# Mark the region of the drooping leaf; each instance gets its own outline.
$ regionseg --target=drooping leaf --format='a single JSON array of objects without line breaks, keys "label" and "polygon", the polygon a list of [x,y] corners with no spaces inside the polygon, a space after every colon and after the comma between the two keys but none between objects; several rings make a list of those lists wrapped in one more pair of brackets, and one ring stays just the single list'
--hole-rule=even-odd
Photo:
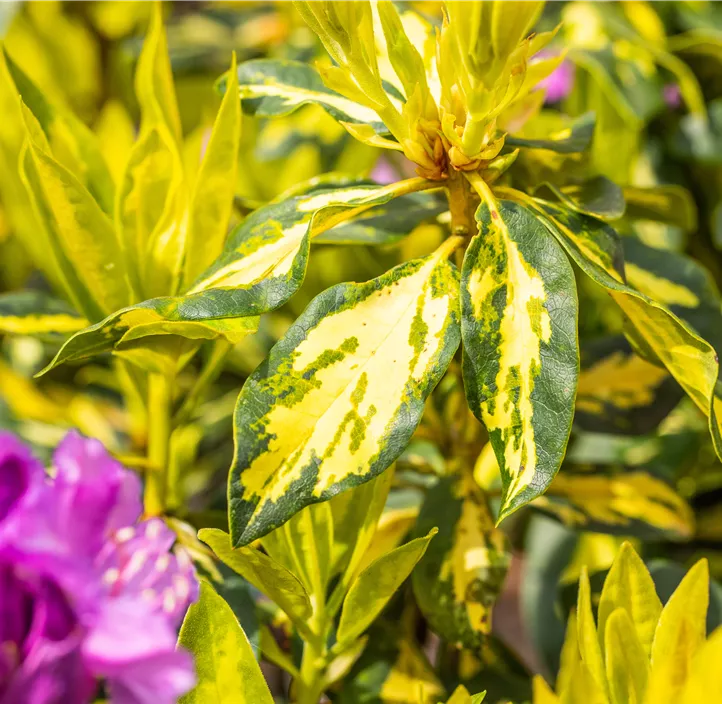
[{"label": "drooping leaf", "polygon": [[413,588],[419,606],[433,630],[445,640],[477,650],[491,630],[491,610],[501,590],[510,559],[504,534],[495,527],[484,498],[469,477],[442,479],[429,490],[417,522],[416,532],[422,534],[433,526],[439,526],[439,534],[412,575]]},{"label": "drooping leaf", "polygon": [[689,191],[679,186],[673,185],[646,187],[638,187],[626,186],[622,189],[624,199],[626,203],[626,216],[633,220],[649,220],[667,223],[681,228],[684,232],[691,233],[697,229],[697,213],[695,204]]},{"label": "drooping leaf", "polygon": [[232,298],[221,292],[208,292],[200,301],[198,296],[157,298],[121,309],[99,322],[76,333],[67,340],[50,363],[41,373],[45,373],[62,363],[84,359],[113,350],[120,352],[143,338],[172,335],[191,340],[217,339],[222,338],[234,343],[258,329],[259,317],[247,317],[228,306]]},{"label": "drooping leaf", "polygon": [[571,209],[578,212],[605,220],[615,220],[621,218],[625,212],[625,200],[621,188],[611,181],[603,176],[598,176],[578,184],[559,186],[548,182],[542,183],[535,192],[536,196],[546,197],[548,193]]},{"label": "drooping leaf", "polygon": [[564,252],[530,213],[515,203],[501,200],[499,210],[490,216],[488,207],[482,204],[476,212],[481,231],[472,241],[465,255],[462,273],[462,333],[464,341],[464,380],[470,407],[487,428],[502,473],[503,495],[499,516],[500,520],[542,493],[552,480],[562,461],[570,432],[579,366],[577,335],[577,298],[573,271]]},{"label": "drooping leaf", "polygon": [[623,336],[615,336],[591,341],[581,347],[581,369],[578,386],[574,422],[575,426],[587,431],[627,435],[640,435],[652,432],[682,398],[684,392],[664,368],[647,361],[633,352],[631,347]]},{"label": "drooping leaf", "polygon": [[198,680],[196,687],[180,699],[181,704],[273,704],[273,699],[247,638],[230,607],[207,582],[201,581],[200,600],[189,608],[180,633],[179,644],[193,654]]},{"label": "drooping leaf", "polygon": [[561,471],[555,478],[545,495],[535,500],[533,506],[557,518],[568,526],[592,531],[651,538],[663,537],[674,540],[690,539],[693,533],[694,517],[688,504],[670,485],[647,472],[597,467],[592,471]]},{"label": "drooping leaf", "polygon": [[593,113],[585,113],[572,122],[570,126],[544,139],[530,139],[508,135],[505,140],[506,145],[512,147],[521,147],[537,149],[544,149],[564,154],[583,152],[589,147],[594,133],[595,117]]},{"label": "drooping leaf", "polygon": [[184,256],[184,288],[190,286],[215,260],[222,252],[227,234],[236,187],[236,175],[241,127],[241,112],[235,68],[236,62],[234,53],[231,68],[232,76],[206,147],[204,156],[192,191],[186,244]]},{"label": "drooping leaf", "polygon": [[[372,125],[377,132],[384,133],[388,131],[374,111],[343,96],[327,87],[316,69],[306,63],[284,60],[258,59],[245,62],[238,66],[238,79],[243,109],[249,114],[259,117],[272,117],[286,115],[305,104],[317,104],[324,108],[337,120],[350,123]],[[225,92],[227,83],[227,75],[220,79],[218,86],[221,92]]]},{"label": "drooping leaf", "polygon": [[0,332],[7,334],[34,335],[66,335],[77,331],[88,325],[88,321],[77,313],[73,308],[63,301],[39,291],[24,290],[0,294]]},{"label": "drooping leaf", "polygon": [[598,220],[547,203],[539,205],[536,211],[581,269],[596,282],[608,290],[614,300],[627,316],[636,333],[668,370],[697,405],[709,418],[710,429],[718,454],[722,454],[722,439],[715,403],[714,391],[719,372],[719,366],[714,348],[665,306],[626,284],[616,264],[620,251],[619,240],[615,232]]},{"label": "drooping leaf", "polygon": [[212,289],[230,290],[236,305],[248,315],[254,315],[279,307],[299,289],[305,274],[311,238],[340,222],[375,205],[384,204],[396,196],[399,187],[393,185],[388,187],[352,185],[344,188],[314,191],[307,195],[292,196],[260,208],[250,215],[232,232],[220,257],[195,283],[190,290],[191,295]]},{"label": "drooping leaf", "polygon": [[330,498],[344,489],[364,483],[387,468],[402,451],[419,422],[425,400],[444,373],[459,344],[457,274],[445,258],[457,242],[450,241],[431,256],[400,265],[380,277],[363,284],[340,284],[318,295],[245,384],[238,399],[235,415],[236,453],[229,477],[230,521],[234,545],[244,545],[277,527],[306,505]]},{"label": "drooping leaf", "polygon": [[211,547],[217,557],[278,605],[303,633],[308,633],[306,622],[311,615],[312,609],[308,594],[299,580],[284,567],[257,549],[249,547],[235,549],[231,547],[229,534],[217,529],[202,529],[199,533],[199,538]]},{"label": "drooping leaf", "polygon": [[386,605],[396,591],[409,575],[424,554],[431,540],[436,534],[436,529],[432,529],[425,537],[417,538],[380,557],[363,570],[351,585],[344,601],[337,633],[338,643],[350,643],[361,635],[370,625]]}]

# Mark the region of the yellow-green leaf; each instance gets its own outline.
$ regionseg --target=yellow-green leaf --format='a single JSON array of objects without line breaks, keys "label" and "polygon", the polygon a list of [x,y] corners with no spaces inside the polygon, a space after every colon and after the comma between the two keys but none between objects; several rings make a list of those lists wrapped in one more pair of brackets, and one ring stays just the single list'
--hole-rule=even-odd
[{"label": "yellow-green leaf", "polygon": [[132,297],[131,289],[126,275],[120,248],[112,222],[77,178],[57,161],[50,152],[48,143],[37,120],[26,107],[21,107],[27,131],[29,151],[37,173],[39,192],[34,193],[36,199],[43,203],[51,219],[53,231],[59,239],[61,248],[100,310],[106,314],[130,304]]},{"label": "yellow-green leaf", "polygon": [[652,668],[647,701],[657,704],[671,704],[679,701],[682,689],[691,672],[694,658],[705,642],[706,634],[706,620],[709,597],[709,569],[706,560],[699,560],[687,573],[663,609],[654,636],[651,653]]},{"label": "yellow-green leaf", "polygon": [[241,111],[236,73],[236,61],[234,53],[231,68],[231,77],[208,142],[203,160],[197,175],[191,198],[184,266],[184,276],[185,288],[191,285],[200,274],[208,268],[221,253],[226,239],[236,186],[236,175],[241,127]]},{"label": "yellow-green leaf", "polygon": [[697,212],[695,203],[689,191],[682,187],[674,185],[639,187],[626,186],[622,189],[624,199],[626,203],[626,216],[633,220],[649,220],[667,223],[681,228],[688,233],[694,232],[697,227]]},{"label": "yellow-green leaf", "polygon": [[577,332],[577,296],[573,271],[565,253],[536,218],[516,203],[501,200],[498,210],[490,214],[488,206],[481,204],[476,216],[481,229],[466,251],[462,272],[462,332],[464,343],[464,380],[469,405],[476,416],[485,424],[501,470],[503,491],[500,520],[541,494],[551,482],[563,459],[571,428],[579,366]]},{"label": "yellow-green leaf", "polygon": [[403,450],[419,422],[425,400],[444,373],[459,344],[458,311],[458,276],[446,257],[459,242],[452,240],[428,257],[408,262],[365,284],[340,284],[318,295],[242,388],[235,411],[236,452],[229,479],[231,533],[235,545],[244,545],[277,527],[306,505],[330,498],[344,489],[364,483],[385,470]]},{"label": "yellow-green leaf", "polygon": [[198,680],[196,687],[180,699],[180,704],[273,704],[273,699],[247,638],[230,607],[207,582],[201,581],[199,602],[191,605],[187,613],[180,633],[179,645],[193,653]]},{"label": "yellow-green leaf", "polygon": [[165,32],[163,25],[162,6],[161,2],[155,2],[149,28],[138,63],[135,79],[135,89],[142,115],[141,129],[145,131],[156,126],[160,123],[166,126],[176,143],[180,143],[182,132]]},{"label": "yellow-green leaf", "polygon": [[701,648],[694,659],[690,676],[685,685],[680,704],[698,704],[702,702],[713,702],[722,701],[722,677],[720,677],[720,662],[722,658],[722,628],[717,628],[711,636]]},{"label": "yellow-green leaf", "polygon": [[351,585],[343,604],[337,635],[338,642],[342,644],[351,642],[360,636],[369,626],[386,605],[396,591],[410,574],[427,549],[429,542],[436,534],[437,530],[433,529],[424,537],[417,538],[377,559],[361,572]]},{"label": "yellow-green leaf", "polygon": [[202,529],[199,533],[199,538],[209,545],[218,558],[278,605],[296,625],[302,633],[308,633],[307,622],[311,615],[312,609],[308,594],[299,580],[285,568],[257,549],[246,547],[236,549],[232,548],[228,534],[218,529]]},{"label": "yellow-green leaf", "polygon": [[607,676],[612,704],[641,704],[646,690],[649,668],[649,660],[641,645],[633,624],[627,611],[623,608],[617,608],[607,619],[604,632]]},{"label": "yellow-green leaf", "polygon": [[[591,603],[591,589],[587,569],[583,566],[580,578],[577,606],[577,631],[578,647],[582,662],[600,691],[607,692],[608,688],[603,657],[598,634],[595,626]],[[573,689],[574,685],[570,681],[569,690]],[[599,633],[603,634],[603,630],[600,623]]]},{"label": "yellow-green leaf", "polygon": [[650,657],[655,630],[663,607],[656,592],[654,583],[645,565],[629,543],[625,542],[620,549],[605,580],[599,604],[598,617],[600,639],[604,638],[607,621],[613,612],[619,608],[625,609],[631,619],[646,657]]}]

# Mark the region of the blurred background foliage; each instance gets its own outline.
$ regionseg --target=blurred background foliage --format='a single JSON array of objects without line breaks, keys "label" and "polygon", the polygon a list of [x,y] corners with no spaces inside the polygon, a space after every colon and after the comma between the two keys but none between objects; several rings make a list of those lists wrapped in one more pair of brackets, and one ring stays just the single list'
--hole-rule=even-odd
[{"label": "blurred background foliage", "polygon": [[[709,558],[712,576],[709,628],[722,624],[722,466],[716,458],[703,419],[669,374],[637,356],[621,334],[623,321],[598,286],[580,278],[582,362],[575,427],[565,464],[547,495],[503,524],[514,554],[504,590],[495,605],[494,635],[463,647],[437,636],[420,613],[410,585],[401,591],[374,628],[367,648],[353,668],[338,702],[416,702],[417,692],[409,683],[421,683],[427,696],[437,696],[463,681],[471,691],[488,690],[488,702],[530,697],[530,673],[540,672],[553,681],[581,565],[589,564],[593,588],[599,589],[622,539],[631,538],[649,566],[663,600],[671,593],[688,567],[703,554]],[[719,311],[718,289],[722,281],[722,4],[698,2],[561,2],[548,4],[539,26],[547,30],[564,21],[556,44],[567,47],[573,87],[523,128],[527,138],[543,135],[570,116],[595,111],[597,122],[591,150],[584,155],[526,151],[518,157],[519,184],[559,183],[575,174],[608,177],[623,188],[628,210],[614,227],[653,248],[683,255],[711,295],[705,303]],[[6,50],[54,104],[75,112],[99,137],[112,174],[119,174],[125,163],[139,122],[132,77],[152,5],[145,2],[10,2],[0,4],[0,34]],[[176,495],[171,501],[180,530],[209,526],[226,527],[226,475],[233,453],[230,420],[239,387],[313,296],[337,282],[373,278],[398,262],[433,251],[445,235],[446,214],[400,212],[397,242],[378,247],[317,245],[302,291],[281,309],[264,317],[259,332],[236,346],[200,408],[173,436],[171,459]],[[236,50],[239,62],[265,56],[310,61],[322,56],[317,40],[288,2],[180,2],[164,4],[170,52],[183,123],[187,168],[197,165],[221,98],[212,86]],[[116,377],[103,361],[61,368],[37,382],[33,377],[58,350],[58,338],[0,337],[0,426],[18,432],[44,456],[71,425],[102,440],[117,456],[141,471],[145,426],[142,408],[123,407]],[[310,105],[287,117],[269,121],[243,116],[234,220],[301,184],[327,173],[389,181],[414,173],[404,161],[357,142],[320,108]],[[376,537],[379,552],[399,543],[414,528],[425,494],[433,487],[442,492],[447,462],[462,453],[473,458],[477,483],[493,497],[499,477],[481,429],[465,405],[454,369],[433,394],[418,434],[397,464],[394,487]],[[42,296],[50,285],[33,265],[32,234],[37,218],[17,173],[23,133],[12,120],[0,120],[0,291],[28,289]],[[279,693],[284,691],[282,670],[273,668],[269,628],[283,644],[288,625],[238,577],[227,579],[222,590],[259,652],[265,636],[266,675]],[[199,359],[182,371],[178,383],[190,390],[201,366]],[[409,3],[436,23],[441,10],[436,2]],[[0,85],[0,113],[8,114],[14,94]],[[722,347],[722,329],[703,331],[718,350]]]}]

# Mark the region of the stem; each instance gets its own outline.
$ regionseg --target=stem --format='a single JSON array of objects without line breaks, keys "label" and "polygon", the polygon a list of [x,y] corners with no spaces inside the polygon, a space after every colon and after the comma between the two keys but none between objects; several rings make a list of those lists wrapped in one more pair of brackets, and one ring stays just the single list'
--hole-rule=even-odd
[{"label": "stem", "polygon": [[324,615],[324,606],[322,601],[315,606],[310,626],[316,636],[312,639],[305,640],[299,678],[296,682],[297,688],[296,704],[318,704],[324,690],[324,674],[326,666],[326,650],[324,636],[326,629]]},{"label": "stem", "polygon": [[154,516],[161,515],[165,510],[166,488],[170,437],[171,433],[171,406],[172,400],[171,379],[163,374],[154,373],[149,375],[148,384],[148,418],[149,422],[148,439],[148,458],[150,467],[146,478],[144,498],[145,516]]},{"label": "stem", "polygon": [[460,172],[451,168],[447,185],[449,206],[451,217],[451,230],[453,235],[457,235],[469,239],[475,235],[478,230],[475,217],[475,213],[479,200],[472,190],[468,179]]},{"label": "stem", "polygon": [[214,342],[211,352],[204,366],[193,387],[187,395],[180,408],[173,418],[173,425],[178,426],[184,424],[194,412],[203,395],[211,384],[217,379],[222,370],[225,359],[232,349],[232,344],[225,340],[220,339]]}]

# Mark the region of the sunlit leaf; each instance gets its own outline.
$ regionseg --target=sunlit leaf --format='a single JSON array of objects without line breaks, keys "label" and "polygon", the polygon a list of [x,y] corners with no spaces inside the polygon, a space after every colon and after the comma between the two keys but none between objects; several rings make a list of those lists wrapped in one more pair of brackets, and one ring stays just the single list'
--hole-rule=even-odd
[{"label": "sunlit leaf", "polygon": [[0,332],[7,334],[36,335],[64,335],[78,331],[88,325],[88,321],[74,311],[72,307],[63,301],[38,291],[27,290],[7,293],[0,295]]},{"label": "sunlit leaf", "polygon": [[476,212],[481,231],[472,241],[465,255],[462,273],[462,333],[464,341],[464,380],[470,407],[486,426],[501,469],[503,492],[501,519],[542,493],[552,480],[563,458],[571,426],[578,373],[577,302],[574,274],[565,254],[541,224],[528,211],[514,203],[503,200],[493,218],[484,204]]},{"label": "sunlit leaf", "polygon": [[569,127],[550,135],[545,139],[530,139],[521,137],[507,136],[504,143],[511,147],[518,147],[550,150],[558,153],[567,154],[582,152],[588,148],[591,142],[595,126],[595,117],[593,113],[587,113],[576,119]]}]

